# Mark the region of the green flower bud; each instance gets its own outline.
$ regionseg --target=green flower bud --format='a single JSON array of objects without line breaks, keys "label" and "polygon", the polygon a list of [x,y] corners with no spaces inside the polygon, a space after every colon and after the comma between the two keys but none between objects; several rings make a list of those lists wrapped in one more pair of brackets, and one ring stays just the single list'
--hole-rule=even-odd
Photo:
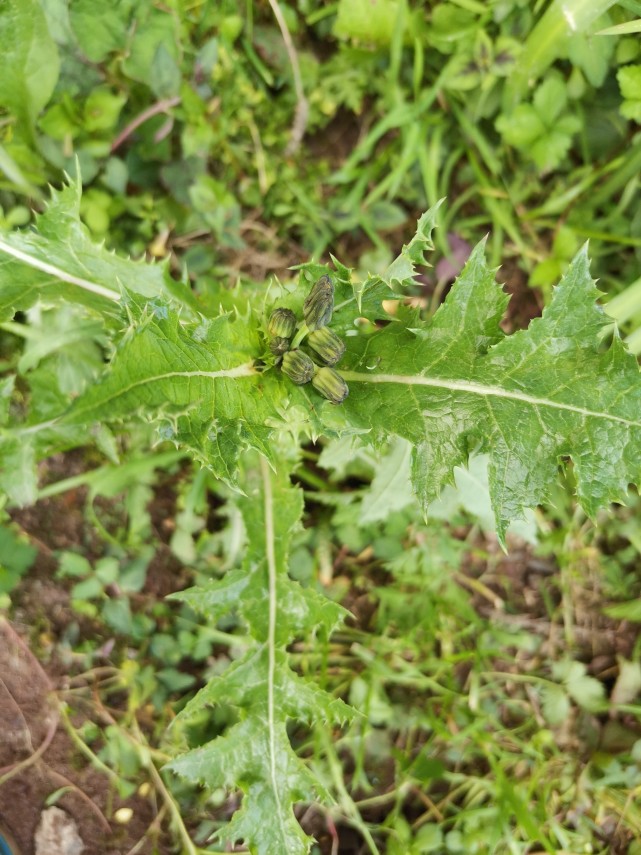
[{"label": "green flower bud", "polygon": [[303,308],[304,317],[307,327],[311,331],[315,331],[327,325],[331,319],[333,310],[334,300],[334,287],[332,281],[328,275],[323,275],[314,285],[305,301]]},{"label": "green flower bud", "polygon": [[327,365],[335,365],[341,358],[345,351],[345,345],[341,338],[328,327],[323,327],[322,329],[316,330],[309,335],[307,340],[309,345]]},{"label": "green flower bud", "polygon": [[321,367],[316,372],[312,379],[312,384],[322,395],[333,403],[338,404],[342,403],[349,393],[349,389],[346,383],[343,379],[334,369],[327,367]]},{"label": "green flower bud", "polygon": [[315,366],[310,357],[298,350],[293,350],[284,354],[281,366],[284,373],[297,385],[302,385],[310,381],[314,374]]},{"label": "green flower bud", "polygon": [[272,338],[269,344],[269,348],[272,354],[279,356],[285,353],[289,350],[290,342],[289,338],[281,337],[277,336]]},{"label": "green flower bud", "polygon": [[268,332],[270,336],[289,339],[293,335],[297,325],[297,320],[295,315],[291,310],[283,308],[277,308],[271,314],[268,323]]}]

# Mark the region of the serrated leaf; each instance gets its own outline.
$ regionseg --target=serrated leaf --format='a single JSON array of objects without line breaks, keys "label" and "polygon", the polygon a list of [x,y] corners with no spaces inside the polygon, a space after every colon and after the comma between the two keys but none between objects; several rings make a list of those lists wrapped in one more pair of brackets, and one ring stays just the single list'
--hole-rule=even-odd
[{"label": "serrated leaf", "polygon": [[103,314],[120,315],[119,301],[124,288],[146,298],[175,298],[178,304],[196,309],[196,303],[190,292],[171,279],[165,264],[151,265],[117,256],[91,240],[88,231],[80,221],[80,184],[70,184],[58,192],[54,191],[46,212],[37,218],[35,230],[5,232],[0,238],[0,321],[10,318],[19,310],[27,310],[39,300],[58,301],[67,300],[85,305]]},{"label": "serrated leaf", "polygon": [[598,293],[590,277],[585,249],[577,255],[541,318],[531,322],[529,329],[504,338],[497,322],[506,298],[488,270],[479,244],[434,320],[410,331],[395,323],[366,338],[351,339],[343,375],[350,386],[350,395],[342,406],[351,423],[372,429],[374,436],[401,435],[414,444],[413,484],[425,509],[451,477],[453,466],[465,464],[471,450],[490,454],[490,491],[499,537],[503,540],[509,520],[522,518],[525,510],[544,501],[562,458],[571,457],[575,468],[579,501],[591,517],[603,504],[624,499],[629,483],[638,483],[641,475],[641,384],[637,362],[616,337],[606,352],[599,352],[598,336],[608,321],[594,302]]},{"label": "serrated leaf", "polygon": [[[472,450],[490,455],[490,493],[501,539],[510,520],[522,517],[525,509],[544,501],[561,459],[571,456],[578,474],[578,498],[590,516],[603,504],[624,499],[628,483],[639,482],[639,367],[617,337],[606,352],[599,352],[598,340],[607,321],[594,303],[598,294],[589,275],[586,251],[578,254],[541,319],[533,321],[529,329],[505,339],[499,325],[507,300],[486,264],[480,244],[433,320],[424,324],[415,312],[400,309],[395,320],[373,334],[345,336],[347,351],[340,367],[351,394],[339,408],[323,402],[313,389],[293,386],[276,368],[260,372],[256,366],[264,347],[252,313],[240,320],[228,314],[204,323],[185,324],[159,301],[140,311],[136,326],[124,339],[104,380],[79,398],[61,424],[73,425],[141,414],[160,425],[160,437],[174,439],[231,484],[240,453],[249,446],[271,458],[271,438],[289,430],[293,435],[364,431],[375,444],[400,435],[413,444],[412,479],[424,509],[450,480],[453,466],[465,464]],[[435,211],[420,220],[418,235],[375,288],[402,284],[429,247]],[[340,299],[336,312],[346,330],[358,311],[346,269],[339,271]],[[56,214],[77,226],[77,198],[69,188],[57,200]],[[37,239],[59,239],[57,218],[41,217]],[[122,260],[103,253],[99,262],[110,281]],[[302,278],[308,282],[326,267],[305,264]],[[136,271],[144,268],[127,262],[127,270],[144,294],[149,282],[137,283]],[[291,299],[300,308],[305,288]],[[368,307],[375,318],[378,296]]]},{"label": "serrated leaf", "polygon": [[[496,529],[489,488],[488,464],[489,460],[487,455],[471,455],[466,468],[456,467],[454,471],[454,486],[445,486],[439,499],[429,507],[429,519],[438,519],[451,520],[460,508],[469,514],[486,533],[494,533]],[[510,524],[507,533],[515,535],[535,546],[538,541],[538,528],[534,512],[526,511],[524,520],[517,520]]]},{"label": "serrated leaf", "polygon": [[[253,649],[227,669],[222,676],[212,681],[199,692],[178,715],[182,718],[188,718],[203,707],[224,704],[246,707],[251,706],[256,712],[265,706],[267,695],[267,678],[269,667],[267,646],[263,644]],[[351,707],[308,680],[304,680],[291,670],[285,650],[277,650],[275,660],[275,681],[274,688],[280,715],[309,723],[322,720],[334,724],[343,724],[353,718],[355,713]]]},{"label": "serrated leaf", "polygon": [[287,735],[284,720],[280,720],[274,728],[268,730],[262,717],[252,715],[230,729],[225,737],[221,737],[172,761],[166,767],[185,779],[199,783],[209,789],[240,787],[244,794],[244,805],[218,835],[221,840],[232,842],[243,840],[256,855],[274,855],[281,852],[290,855],[308,855],[313,841],[304,834],[293,813],[295,801],[312,800],[317,796],[318,786],[314,777],[294,754]]},{"label": "serrated leaf", "polygon": [[[260,566],[247,570],[247,562],[242,569],[230,571],[220,580],[170,595],[170,598],[186,602],[191,608],[212,620],[217,620],[233,611],[238,611],[248,624],[252,635],[260,641],[266,637],[268,629],[268,617],[265,608],[265,595],[266,577],[263,565],[266,559],[263,554],[259,561]],[[341,622],[347,613],[341,608],[313,590],[303,588],[295,581],[285,578],[278,578],[276,585],[276,595],[279,606],[279,619],[276,631],[277,644],[286,644],[295,636],[309,633],[319,628],[330,634]]]},{"label": "serrated leaf", "polygon": [[254,448],[272,460],[271,433],[287,429],[288,413],[300,421],[291,425],[291,430],[307,430],[310,436],[322,429],[307,387],[296,387],[275,370],[260,372],[255,364],[262,351],[257,325],[229,314],[195,324],[181,324],[178,315],[165,306],[157,306],[145,312],[125,337],[104,379],[79,397],[63,420],[64,424],[78,424],[130,418],[137,414],[154,421],[159,427],[159,436],[191,451],[192,455],[222,479],[233,485],[240,455],[246,448]]},{"label": "serrated leaf", "polygon": [[443,201],[441,200],[419,218],[415,235],[408,244],[404,245],[401,252],[383,274],[382,279],[389,284],[392,289],[407,287],[415,275],[417,265],[424,266],[429,266],[425,256],[426,252],[433,250],[432,233],[435,227],[438,210]]},{"label": "serrated leaf", "polygon": [[[303,510],[302,491],[291,484],[282,463],[274,471],[267,473],[254,456],[250,456],[239,483],[243,493],[235,498],[245,526],[246,546],[242,567],[227,572],[222,579],[174,594],[170,597],[184,602],[213,622],[232,611],[238,611],[245,621],[252,636],[261,643],[267,643],[271,630],[276,644],[285,647],[293,638],[305,636],[320,630],[329,634],[340,625],[349,612],[312,588],[304,588],[288,576],[288,560],[291,536],[299,525]],[[273,628],[267,602],[271,561],[276,573],[272,590],[276,619]]]},{"label": "serrated leaf", "polygon": [[[34,466],[41,452],[85,442],[90,424],[141,418],[157,427],[159,438],[173,440],[236,489],[247,536],[244,565],[207,587],[179,595],[212,620],[235,608],[248,626],[252,644],[245,657],[192,702],[195,708],[228,698],[238,709],[241,722],[208,745],[173,761],[176,772],[210,786],[241,786],[246,794],[243,808],[234,817],[226,839],[242,839],[255,853],[307,853],[310,844],[294,820],[293,802],[314,795],[314,778],[291,749],[286,730],[287,718],[342,718],[346,708],[289,671],[285,644],[319,626],[330,631],[344,614],[339,607],[287,578],[289,538],[301,519],[301,492],[290,484],[291,437],[298,448],[301,438],[354,433],[378,449],[400,437],[413,446],[411,475],[424,509],[473,451],[488,454],[490,495],[501,540],[510,521],[545,499],[563,458],[573,460],[579,500],[590,516],[602,505],[623,498],[629,483],[639,483],[641,454],[641,386],[638,365],[616,336],[608,349],[601,348],[602,333],[611,323],[594,304],[598,293],[589,275],[586,252],[579,253],[542,316],[524,331],[505,338],[499,325],[507,302],[478,245],[440,310],[427,323],[400,299],[395,317],[386,316],[382,301],[413,284],[413,276],[431,245],[432,211],[420,219],[418,233],[383,277],[370,277],[361,288],[353,288],[348,269],[335,264],[336,307],[331,326],[345,335],[346,353],[339,367],[351,391],[340,407],[323,400],[311,386],[295,387],[265,355],[263,297],[226,295],[229,312],[212,319],[183,317],[169,300],[170,284],[163,272],[116,258],[90,242],[79,224],[76,190],[68,189],[57,196],[35,232],[8,236],[0,246],[10,258],[0,269],[0,292],[5,313],[43,297],[89,303],[96,311],[129,323],[123,334],[111,324],[113,356],[102,377],[67,409],[57,386],[48,390],[46,372],[31,380],[33,398],[26,426],[9,426],[3,435],[3,475],[35,491]],[[559,676],[570,696],[590,710],[602,705],[600,684],[574,664]],[[299,311],[314,278],[327,272],[327,266],[304,264],[298,290],[282,289],[292,308]],[[371,322],[385,317],[388,325],[360,333],[353,322],[364,314]]]},{"label": "serrated leaf", "polygon": [[302,492],[290,483],[287,467],[282,459],[273,473],[266,464],[250,457],[243,467],[242,496],[238,501],[247,534],[247,546],[242,568],[228,573],[220,582],[174,595],[213,620],[237,607],[258,642],[220,676],[203,688],[179,715],[184,719],[206,706],[229,704],[243,711],[244,720],[213,741],[172,761],[168,767],[183,777],[210,787],[241,788],[245,794],[244,804],[219,836],[232,842],[242,839],[251,850],[262,855],[284,852],[299,855],[309,852],[311,840],[303,833],[294,816],[292,807],[297,800],[329,797],[292,750],[286,731],[287,720],[345,722],[353,716],[353,710],[318,686],[297,676],[291,669],[285,647],[296,635],[306,634],[321,625],[330,632],[346,612],[314,591],[306,590],[288,578],[287,567],[290,538],[302,515]]}]

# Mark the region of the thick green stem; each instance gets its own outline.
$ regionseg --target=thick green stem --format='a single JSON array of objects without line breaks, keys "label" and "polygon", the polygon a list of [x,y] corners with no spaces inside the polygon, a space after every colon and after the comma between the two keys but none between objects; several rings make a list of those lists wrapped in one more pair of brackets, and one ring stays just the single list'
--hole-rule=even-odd
[{"label": "thick green stem", "polygon": [[291,344],[291,349],[296,349],[302,342],[309,333],[309,330],[305,322],[302,322]]}]

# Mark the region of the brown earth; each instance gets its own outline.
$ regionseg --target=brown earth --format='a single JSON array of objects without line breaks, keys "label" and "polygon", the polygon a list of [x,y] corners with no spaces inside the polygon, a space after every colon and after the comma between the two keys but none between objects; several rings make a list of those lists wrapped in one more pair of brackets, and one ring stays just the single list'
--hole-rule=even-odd
[{"label": "brown earth", "polygon": [[[22,855],[33,855],[35,831],[48,799],[57,792],[56,804],[75,819],[87,853],[98,855],[123,855],[145,836],[154,818],[152,806],[147,799],[136,796],[125,801],[118,798],[105,774],[83,761],[61,723],[58,701],[54,685],[18,633],[7,620],[0,621],[0,721],[2,725],[0,740],[0,822],[14,837]],[[126,806],[133,810],[132,819],[127,825],[120,826],[112,821],[114,811]],[[151,853],[150,842],[143,842],[137,853]]]}]

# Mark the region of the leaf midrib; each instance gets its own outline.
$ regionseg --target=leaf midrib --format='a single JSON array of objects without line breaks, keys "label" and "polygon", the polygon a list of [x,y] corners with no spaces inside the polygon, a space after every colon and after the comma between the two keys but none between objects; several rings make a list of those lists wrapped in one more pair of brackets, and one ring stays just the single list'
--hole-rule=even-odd
[{"label": "leaf midrib", "polygon": [[533,407],[542,407],[573,412],[585,417],[596,418],[623,424],[632,428],[641,428],[641,422],[614,415],[606,412],[601,412],[578,406],[513,390],[462,380],[450,380],[442,378],[419,375],[368,374],[351,371],[341,371],[340,373],[345,381],[354,383],[393,384],[438,388],[474,394],[484,398],[493,397],[522,402]]},{"label": "leaf midrib", "polygon": [[54,281],[58,280],[75,285],[89,292],[101,297],[118,302],[121,296],[119,291],[109,289],[99,284],[67,272],[56,266],[42,260],[31,254],[0,240],[0,251],[5,253],[33,268],[52,276]]},{"label": "leaf midrib", "polygon": [[71,411],[70,415],[75,418],[85,412],[89,412],[97,407],[101,407],[129,393],[138,387],[143,386],[173,378],[206,377],[212,379],[250,377],[257,373],[253,361],[251,361],[234,367],[212,371],[197,370],[193,371],[174,371],[156,375],[146,376],[135,381],[124,387],[118,388],[113,394],[80,408]]},{"label": "leaf midrib", "polygon": [[268,735],[270,780],[277,807],[277,817],[283,841],[288,838],[283,822],[283,809],[278,782],[276,751],[275,700],[276,662],[277,581],[278,571],[275,550],[275,531],[273,511],[273,501],[270,471],[265,458],[261,455],[260,462],[264,493],[264,504],[265,546],[268,574],[268,636],[267,640],[268,656],[267,691]]}]

